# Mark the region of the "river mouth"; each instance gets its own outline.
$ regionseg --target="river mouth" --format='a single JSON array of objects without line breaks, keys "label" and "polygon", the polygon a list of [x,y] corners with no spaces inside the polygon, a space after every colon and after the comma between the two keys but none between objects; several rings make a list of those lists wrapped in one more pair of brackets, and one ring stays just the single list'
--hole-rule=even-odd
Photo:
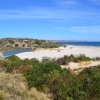
[{"label": "river mouth", "polygon": [[34,51],[30,48],[22,49],[24,48],[20,49],[16,49],[5,51],[2,52],[2,54],[5,58],[19,53],[26,52],[30,52]]}]

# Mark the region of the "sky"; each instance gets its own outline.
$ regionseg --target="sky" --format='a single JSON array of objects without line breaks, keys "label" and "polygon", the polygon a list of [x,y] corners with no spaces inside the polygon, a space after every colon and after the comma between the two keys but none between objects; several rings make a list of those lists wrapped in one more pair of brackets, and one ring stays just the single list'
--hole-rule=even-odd
[{"label": "sky", "polygon": [[73,40],[92,41],[100,41],[100,0],[0,0],[0,38],[31,38],[36,39],[55,40]]}]

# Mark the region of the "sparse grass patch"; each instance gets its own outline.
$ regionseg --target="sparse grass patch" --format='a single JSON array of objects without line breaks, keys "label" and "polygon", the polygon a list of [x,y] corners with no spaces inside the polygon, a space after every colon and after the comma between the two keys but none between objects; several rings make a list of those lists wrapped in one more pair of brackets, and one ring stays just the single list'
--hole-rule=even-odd
[{"label": "sparse grass patch", "polygon": [[28,95],[24,95],[24,100],[51,100],[49,99],[50,95],[49,95],[39,92],[34,88],[33,88],[26,94]]},{"label": "sparse grass patch", "polygon": [[27,84],[24,77],[22,75],[18,74],[7,74],[3,72],[1,73],[0,74],[0,87],[2,87],[2,90],[6,92],[5,93],[16,95],[20,96],[23,95],[27,90],[28,92],[27,85]]},{"label": "sparse grass patch", "polygon": [[39,92],[34,88],[33,88],[30,90],[28,90],[28,87],[27,82],[25,78],[26,77],[22,77],[24,76],[20,74],[12,74],[3,72],[1,73],[0,74],[0,100],[51,100],[46,96],[48,95],[40,92]]}]

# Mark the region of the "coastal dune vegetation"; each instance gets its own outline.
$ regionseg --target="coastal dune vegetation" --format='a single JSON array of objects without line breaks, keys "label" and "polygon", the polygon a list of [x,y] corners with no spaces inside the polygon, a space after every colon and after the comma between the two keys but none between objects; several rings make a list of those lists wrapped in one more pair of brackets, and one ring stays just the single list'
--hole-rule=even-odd
[{"label": "coastal dune vegetation", "polygon": [[77,74],[73,72],[70,68],[62,68],[61,65],[66,65],[71,62],[88,61],[94,60],[92,59],[82,54],[81,54],[78,56],[71,55],[69,56],[65,55],[64,57],[56,59],[52,59],[45,57],[43,57],[42,61],[38,61],[40,60],[34,58],[32,59],[25,59],[23,60],[16,56],[11,56],[6,58],[2,60],[0,60],[0,100],[99,100],[100,98],[100,65],[96,66],[92,66],[87,68],[85,68],[80,72]]},{"label": "coastal dune vegetation", "polygon": [[[5,58],[1,57],[0,60],[0,100],[100,100],[100,65],[93,66],[89,66],[88,67],[87,62],[89,63],[95,61],[99,61],[100,57],[90,58],[83,54],[76,55],[70,54],[72,55],[65,55],[61,57],[57,58],[44,57],[40,60],[39,60],[35,58],[27,59],[29,58],[23,59],[21,59],[17,56],[13,55]],[[19,48],[34,48],[34,50],[41,48],[47,49],[56,48],[57,53],[60,53],[60,49],[57,47],[61,46],[66,47],[66,45],[58,44],[54,42],[50,41],[41,40],[24,38],[25,39],[19,38],[18,39],[12,38],[5,38],[0,40],[0,51],[7,50],[9,50]],[[72,63],[79,64],[80,67],[76,69],[71,69],[70,67],[61,67],[63,66],[67,66]],[[84,64],[82,63],[86,63],[84,67],[81,68],[81,64]],[[72,65],[73,68],[76,66]],[[71,50],[72,48],[68,49]]]}]

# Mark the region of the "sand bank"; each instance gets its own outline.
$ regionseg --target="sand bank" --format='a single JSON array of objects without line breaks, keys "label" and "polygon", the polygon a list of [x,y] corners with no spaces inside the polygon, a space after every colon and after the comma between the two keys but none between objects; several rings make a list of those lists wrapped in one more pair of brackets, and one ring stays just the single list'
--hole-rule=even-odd
[{"label": "sand bank", "polygon": [[67,48],[61,47],[58,49],[51,50],[51,49],[46,50],[42,50],[31,52],[26,52],[17,54],[15,55],[21,58],[21,59],[30,58],[28,59],[35,58],[36,58],[40,60],[43,58],[41,57],[43,57],[58,58],[63,56],[66,55],[74,54],[75,55],[84,54],[89,57],[91,58],[96,57],[100,57],[100,47],[95,47],[81,46],[74,46],[68,45],[70,46],[65,47]]},{"label": "sand bank", "polygon": [[69,68],[73,70],[78,70],[76,69],[80,70],[84,69],[82,68],[88,67],[100,65],[100,61],[82,61],[84,62],[77,63],[71,62],[67,65],[61,65],[62,68]]}]

